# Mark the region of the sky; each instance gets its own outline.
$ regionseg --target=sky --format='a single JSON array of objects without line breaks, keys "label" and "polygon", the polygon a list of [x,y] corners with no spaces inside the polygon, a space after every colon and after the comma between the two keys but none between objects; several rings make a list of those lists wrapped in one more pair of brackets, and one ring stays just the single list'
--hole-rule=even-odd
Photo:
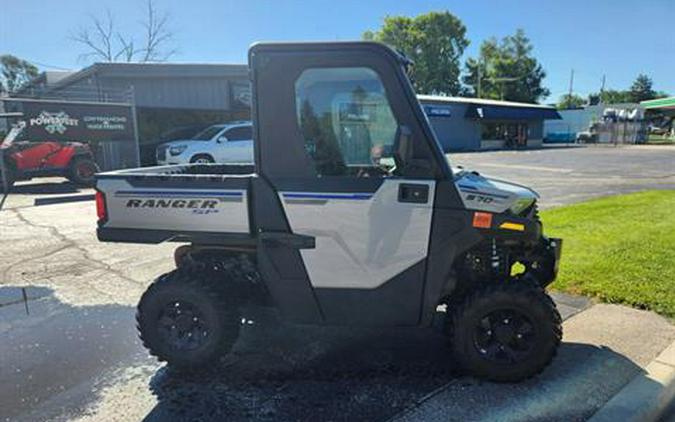
[{"label": "sky", "polygon": [[[363,31],[377,29],[386,15],[413,16],[431,11],[449,11],[461,19],[467,28],[467,36],[471,43],[462,59],[475,56],[482,41],[493,36],[503,37],[522,27],[534,45],[534,53],[548,74],[543,84],[552,92],[547,102],[554,102],[569,90],[571,69],[574,69],[574,92],[581,95],[599,91],[604,74],[607,89],[627,89],[640,72],[653,78],[655,89],[675,95],[675,31],[672,27],[675,16],[675,0],[507,0],[499,1],[345,0],[317,1],[265,0],[155,0],[157,8],[168,13],[174,36],[172,46],[179,51],[170,61],[210,63],[245,63],[248,46],[256,40],[359,40]],[[70,38],[72,34],[89,23],[91,15],[104,15],[106,7],[111,11],[120,32],[140,35],[140,25],[146,0],[66,0],[56,1],[34,0],[0,0],[0,54],[13,54],[36,64],[41,70],[78,69],[90,63],[78,57],[85,49]]]}]

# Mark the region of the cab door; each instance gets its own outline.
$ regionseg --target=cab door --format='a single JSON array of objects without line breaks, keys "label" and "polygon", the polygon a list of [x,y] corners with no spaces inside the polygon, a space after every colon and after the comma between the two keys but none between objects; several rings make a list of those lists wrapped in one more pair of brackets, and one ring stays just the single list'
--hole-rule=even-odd
[{"label": "cab door", "polygon": [[[414,114],[404,100],[390,63],[365,51],[344,56],[315,51],[306,53],[306,62],[299,58],[297,53],[266,60],[264,72],[257,69],[257,126],[260,145],[257,156],[260,169],[276,190],[292,233],[315,238],[315,248],[300,250],[303,264],[325,320],[334,323],[346,323],[415,325],[419,320],[430,239],[437,178],[442,176]],[[277,102],[273,116],[268,108],[275,90]],[[290,100],[279,104],[281,98]]]}]

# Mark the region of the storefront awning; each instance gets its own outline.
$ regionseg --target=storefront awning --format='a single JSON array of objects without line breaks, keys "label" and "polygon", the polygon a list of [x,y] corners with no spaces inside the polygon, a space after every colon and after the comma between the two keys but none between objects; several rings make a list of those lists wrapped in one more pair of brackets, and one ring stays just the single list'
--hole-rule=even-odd
[{"label": "storefront awning", "polygon": [[561,117],[555,109],[546,107],[524,107],[520,106],[516,107],[497,105],[471,104],[467,109],[464,117],[468,118],[490,120],[548,120],[561,119]]},{"label": "storefront awning", "polygon": [[675,97],[670,97],[666,98],[663,98],[651,100],[644,101],[640,102],[640,106],[648,110],[671,109],[675,109]]}]

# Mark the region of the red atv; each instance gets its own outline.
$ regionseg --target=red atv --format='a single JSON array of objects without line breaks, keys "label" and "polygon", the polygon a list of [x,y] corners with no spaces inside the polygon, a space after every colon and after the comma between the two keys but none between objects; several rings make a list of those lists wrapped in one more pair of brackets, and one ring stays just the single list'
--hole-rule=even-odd
[{"label": "red atv", "polygon": [[[50,141],[40,142],[24,141],[16,142],[6,139],[0,146],[3,153],[5,164],[5,171],[7,178],[7,186],[11,188],[14,182],[20,180],[28,180],[34,177],[47,177],[56,176],[65,177],[75,184],[82,186],[93,186],[95,182],[94,174],[99,171],[89,145],[78,142],[60,142]],[[3,189],[2,177],[0,173],[0,193]]]}]

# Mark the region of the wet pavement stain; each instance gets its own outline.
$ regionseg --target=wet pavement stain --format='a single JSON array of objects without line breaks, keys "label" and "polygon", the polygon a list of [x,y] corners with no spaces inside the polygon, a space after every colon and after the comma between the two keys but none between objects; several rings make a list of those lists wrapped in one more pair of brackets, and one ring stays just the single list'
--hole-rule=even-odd
[{"label": "wet pavement stain", "polygon": [[[82,385],[90,383],[110,368],[146,359],[145,351],[136,339],[133,308],[115,305],[84,307],[75,307],[64,304],[57,300],[50,289],[34,287],[23,288],[0,286],[0,381],[0,420],[13,420],[21,416],[25,416],[51,398]],[[78,398],[59,404],[52,415],[42,415],[46,418],[80,409],[89,401],[94,399],[93,394],[81,393]],[[25,291],[27,302],[22,296]]]}]

